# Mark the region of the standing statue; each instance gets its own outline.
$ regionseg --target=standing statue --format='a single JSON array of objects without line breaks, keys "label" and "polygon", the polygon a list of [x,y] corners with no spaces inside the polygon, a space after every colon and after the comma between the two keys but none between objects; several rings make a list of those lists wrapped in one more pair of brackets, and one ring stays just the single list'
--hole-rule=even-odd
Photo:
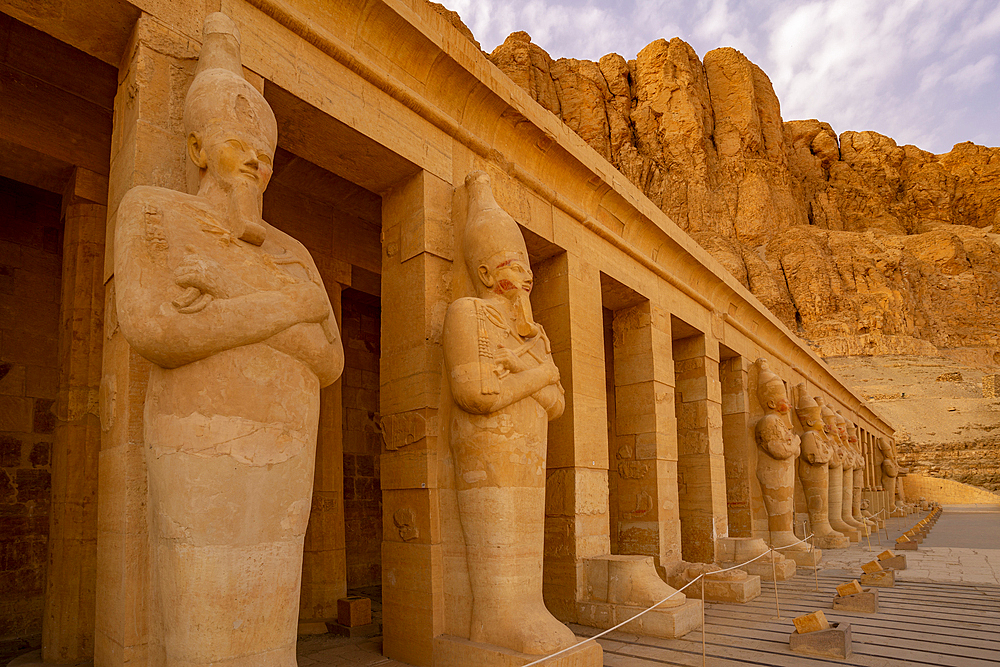
[{"label": "standing statue", "polygon": [[826,431],[831,448],[831,455],[829,465],[829,501],[828,505],[830,525],[837,531],[846,536],[853,542],[857,542],[860,538],[858,532],[851,526],[844,522],[842,515],[843,493],[843,470],[846,453],[839,435],[839,427],[836,413],[825,402],[824,397],[820,396],[814,398],[820,406],[823,420],[827,427]]},{"label": "standing statue", "polygon": [[878,440],[879,449],[883,457],[881,465],[883,475],[882,480],[885,488],[888,506],[887,509],[887,516],[905,516],[905,512],[896,506],[897,490],[897,479],[900,472],[895,456],[891,442],[885,437],[880,437]]},{"label": "standing statue", "polygon": [[466,178],[470,206],[464,236],[464,257],[478,296],[456,299],[446,313],[443,336],[445,365],[453,399],[450,439],[455,462],[458,505],[465,538],[472,596],[471,640],[530,654],[544,654],[570,646],[576,640],[571,630],[552,616],[542,600],[542,570],[544,537],[547,423],[563,414],[564,394],[545,333],[533,320],[529,295],[533,284],[524,240],[514,220],[495,203],[487,173],[474,172]]},{"label": "standing statue", "polygon": [[804,383],[796,386],[797,394],[797,403],[796,412],[803,429],[801,436],[801,448],[798,463],[798,473],[806,500],[811,532],[814,534],[814,545],[819,548],[846,548],[850,541],[843,535],[832,528],[829,522],[828,504],[829,500],[829,475],[828,466],[831,455],[831,448],[827,440],[820,406],[809,396]]},{"label": "standing statue", "polygon": [[768,517],[769,539],[771,547],[787,547],[794,544],[793,549],[808,551],[810,546],[799,541],[793,532],[795,463],[800,451],[800,438],[789,429],[790,404],[787,398],[784,382],[770,370],[765,359],[758,359],[758,398],[766,413],[756,424],[755,432],[758,449],[756,472]]},{"label": "standing statue", "polygon": [[849,422],[839,413],[835,413],[838,427],[838,434],[843,445],[844,456],[842,490],[842,509],[841,517],[845,523],[858,532],[861,537],[868,534],[866,525],[856,520],[853,515],[854,479],[854,472],[858,464],[858,453],[854,445],[857,441],[856,437],[852,445],[849,435],[848,426]]},{"label": "standing statue", "polygon": [[314,262],[303,245],[261,219],[262,194],[270,176],[276,144],[276,120],[265,99],[242,75],[239,34],[229,17],[217,12],[206,17],[201,58],[183,107],[188,154],[201,173],[196,195],[145,185],[128,190],[119,207],[115,243],[117,313],[124,336],[136,352],[152,362],[145,402],[144,431],[151,522],[150,541],[156,604],[167,666],[229,665],[294,667],[304,537],[311,505],[320,388],[335,382],[343,369],[343,351],[330,302]]},{"label": "standing statue", "polygon": [[861,511],[862,491],[864,480],[865,461],[860,441],[858,437],[858,430],[857,425],[848,422],[848,441],[855,455],[855,463],[853,471],[853,489],[851,513],[856,522],[866,527],[866,535],[870,533],[871,522],[865,519]]}]

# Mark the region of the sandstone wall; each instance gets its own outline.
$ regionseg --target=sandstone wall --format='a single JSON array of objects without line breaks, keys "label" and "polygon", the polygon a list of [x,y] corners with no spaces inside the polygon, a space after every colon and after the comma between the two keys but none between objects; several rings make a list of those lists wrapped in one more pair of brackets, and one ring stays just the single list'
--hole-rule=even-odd
[{"label": "sandstone wall", "polygon": [[962,143],[946,154],[935,155],[874,132],[845,132],[838,136],[830,125],[816,120],[782,121],[779,102],[765,73],[734,48],[719,48],[701,58],[681,39],[653,41],[629,61],[614,53],[595,61],[552,59],[523,32],[516,32],[490,54],[490,59],[547,109],[558,116],[642,190],[789,326],[825,356],[864,354],[933,354],[936,347],[987,347],[991,355],[1000,350],[994,324],[1000,311],[1000,245],[992,227],[1000,221],[1000,149]]},{"label": "sandstone wall", "polygon": [[0,640],[14,638],[40,640],[51,500],[50,456],[55,435],[56,419],[53,409],[58,389],[58,341],[61,258],[60,196],[0,178]]},{"label": "sandstone wall", "polygon": [[966,484],[952,480],[929,477],[921,475],[906,475],[903,479],[907,499],[915,500],[921,497],[944,504],[975,504],[1000,505],[1000,495]]}]

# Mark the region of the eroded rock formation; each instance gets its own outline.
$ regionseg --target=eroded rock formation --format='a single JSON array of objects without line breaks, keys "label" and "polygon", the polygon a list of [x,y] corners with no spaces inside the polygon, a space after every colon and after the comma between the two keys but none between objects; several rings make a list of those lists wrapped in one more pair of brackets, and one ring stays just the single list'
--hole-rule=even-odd
[{"label": "eroded rock formation", "polygon": [[629,61],[614,53],[595,61],[551,58],[523,32],[515,32],[488,57],[545,108],[558,116],[634,183],[789,326],[825,356],[849,354],[929,354],[936,348],[981,347],[998,350],[994,324],[1000,311],[1000,237],[992,229],[1000,220],[1000,149],[964,143],[938,156],[871,131],[836,134],[830,125],[816,120],[782,121],[779,102],[765,73],[734,48],[719,48],[701,58],[681,39],[653,41]]}]

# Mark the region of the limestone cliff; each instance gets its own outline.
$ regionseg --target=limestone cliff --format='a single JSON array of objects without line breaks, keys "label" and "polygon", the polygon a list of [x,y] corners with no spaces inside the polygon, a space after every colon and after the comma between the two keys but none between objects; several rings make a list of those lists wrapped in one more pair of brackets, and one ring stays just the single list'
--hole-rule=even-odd
[{"label": "limestone cliff", "polygon": [[488,57],[539,103],[560,118],[642,190],[780,318],[824,356],[851,354],[933,354],[936,348],[976,347],[1000,358],[1000,341],[995,324],[1000,314],[1000,236],[992,231],[1000,221],[1000,149],[963,143],[947,154],[935,155],[873,132],[844,132],[838,137],[830,125],[816,120],[782,121],[778,100],[766,74],[734,48],[709,51],[702,60],[682,39],[655,40],[630,61],[612,53],[596,61],[551,58],[524,33],[516,32]]}]

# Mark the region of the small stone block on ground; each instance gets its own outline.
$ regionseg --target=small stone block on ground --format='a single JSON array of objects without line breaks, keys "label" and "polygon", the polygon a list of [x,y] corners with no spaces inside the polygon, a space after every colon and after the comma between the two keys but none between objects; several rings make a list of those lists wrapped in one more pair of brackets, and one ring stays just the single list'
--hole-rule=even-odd
[{"label": "small stone block on ground", "polygon": [[865,574],[869,574],[882,571],[884,569],[881,564],[877,561],[871,561],[860,566],[862,570]]},{"label": "small stone block on ground", "polygon": [[880,560],[884,570],[885,569],[891,569],[899,571],[906,569],[906,554],[898,554],[891,557],[891,558]]},{"label": "small stone block on ground", "polygon": [[863,589],[858,593],[846,596],[834,596],[833,601],[832,608],[839,611],[849,611],[863,613],[878,613],[878,590],[869,588]]},{"label": "small stone block on ground", "polygon": [[797,630],[790,635],[789,645],[792,651],[803,654],[843,659],[852,655],[850,623],[833,623],[830,628],[801,635]]},{"label": "small stone block on ground", "polygon": [[837,595],[842,597],[856,594],[862,592],[862,588],[860,584],[857,580],[852,580],[852,581],[838,586],[836,587]]},{"label": "small stone block on ground", "polygon": [[801,635],[828,629],[830,625],[821,609],[814,612],[797,617],[793,621],[797,633]]},{"label": "small stone block on ground", "polygon": [[896,547],[897,550],[911,550],[915,551],[918,550],[918,543],[914,541],[907,541],[905,542],[897,542]]},{"label": "small stone block on ground", "polygon": [[894,587],[895,579],[895,571],[890,569],[862,575],[860,582],[863,586],[888,587]]},{"label": "small stone block on ground", "polygon": [[372,637],[381,634],[382,628],[380,623],[374,622],[364,625],[351,627],[342,625],[334,621],[331,621],[326,624],[329,632],[338,636],[351,638],[368,637]]},{"label": "small stone block on ground", "polygon": [[337,623],[343,626],[350,627],[364,626],[372,623],[371,604],[371,599],[360,596],[349,596],[349,597],[337,599]]},{"label": "small stone block on ground", "polygon": [[[519,653],[505,648],[473,642],[469,640],[447,635],[440,635],[434,639],[434,667],[520,667],[540,659],[542,656]],[[588,641],[544,662],[545,667],[601,667],[603,663],[603,650],[596,641]]]}]

